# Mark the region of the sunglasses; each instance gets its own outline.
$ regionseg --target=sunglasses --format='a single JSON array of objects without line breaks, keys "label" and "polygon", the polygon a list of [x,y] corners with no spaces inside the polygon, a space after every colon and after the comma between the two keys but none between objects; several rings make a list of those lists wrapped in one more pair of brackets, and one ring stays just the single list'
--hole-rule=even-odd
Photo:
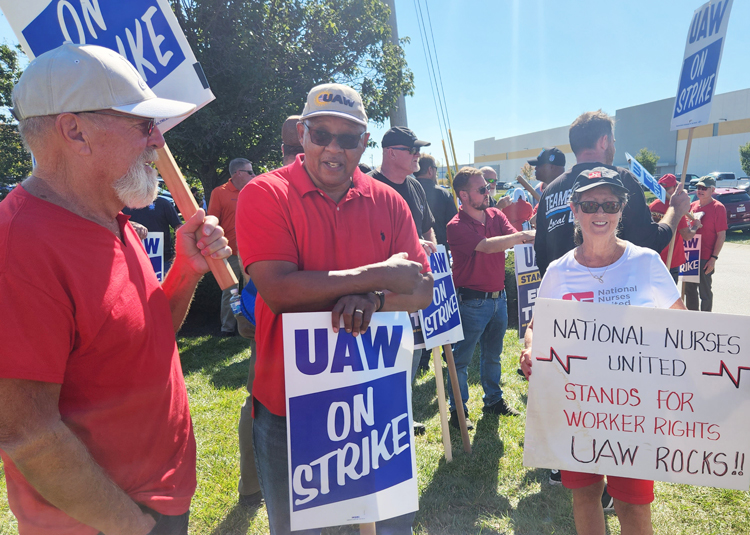
[{"label": "sunglasses", "polygon": [[147,122],[147,127],[146,129],[148,137],[152,135],[155,128],[155,118],[141,118],[134,116],[123,115],[111,113],[109,113],[102,111],[88,111],[86,112],[77,112],[80,113],[87,113],[91,114],[104,115],[121,118],[136,120],[140,122]]},{"label": "sunglasses", "polygon": [[618,201],[605,201],[604,203],[600,203],[593,201],[583,201],[576,203],[583,213],[590,214],[597,213],[599,208],[601,207],[604,213],[611,214],[616,214],[622,209],[622,203]]},{"label": "sunglasses", "polygon": [[400,151],[404,151],[408,152],[411,156],[416,155],[420,153],[420,148],[418,147],[413,147],[409,148],[403,147],[389,147],[387,148]]},{"label": "sunglasses", "polygon": [[487,193],[488,189],[486,186],[482,186],[476,190],[479,194],[484,195]]},{"label": "sunglasses", "polygon": [[303,123],[304,127],[308,130],[312,143],[316,145],[326,147],[335,139],[339,148],[346,150],[357,148],[361,140],[367,132],[364,132],[360,135],[352,134],[333,134],[324,130],[315,129],[310,127],[307,123]]},{"label": "sunglasses", "polygon": [[698,186],[697,185],[696,190],[701,191],[706,191],[708,188],[705,186]]},{"label": "sunglasses", "polygon": [[485,181],[489,184],[493,184],[497,181],[494,179],[488,179]]}]

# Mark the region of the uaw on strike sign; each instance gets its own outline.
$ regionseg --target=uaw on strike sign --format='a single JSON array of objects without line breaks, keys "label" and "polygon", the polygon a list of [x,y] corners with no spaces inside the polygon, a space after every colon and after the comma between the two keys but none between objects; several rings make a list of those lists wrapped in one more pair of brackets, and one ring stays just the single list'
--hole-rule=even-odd
[{"label": "uaw on strike sign", "polygon": [[[214,99],[200,65],[196,60],[167,0],[0,0],[0,7],[7,18],[26,54],[32,59],[69,41],[78,44],[93,44],[114,50],[131,62],[157,96],[195,104],[198,110]],[[186,118],[182,117],[158,122],[160,129],[163,133]]]},{"label": "uaw on strike sign", "polygon": [[715,89],[733,0],[711,0],[697,9],[694,13],[688,33],[682,66],[671,124],[671,130],[678,130],[708,124],[712,99]]},{"label": "uaw on strike sign", "polygon": [[283,315],[284,356],[287,417],[290,508],[292,530],[351,524],[372,523],[418,510],[416,466],[412,425],[410,378],[414,341],[407,312],[374,313],[368,331],[355,337],[341,329],[335,334],[331,327],[331,313],[296,313]]},{"label": "uaw on strike sign", "polygon": [[750,398],[750,317],[744,316],[545,299],[538,299],[535,307],[532,367],[529,388],[524,458],[524,465],[742,490],[747,490],[750,482],[750,431],[747,426]]}]

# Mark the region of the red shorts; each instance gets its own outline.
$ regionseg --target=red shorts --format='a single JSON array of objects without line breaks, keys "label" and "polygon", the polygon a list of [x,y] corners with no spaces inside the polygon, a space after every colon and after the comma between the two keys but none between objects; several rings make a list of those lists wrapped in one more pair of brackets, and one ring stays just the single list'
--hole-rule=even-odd
[{"label": "red shorts", "polygon": [[[654,485],[654,481],[636,479],[614,476],[607,476],[607,492],[614,498],[626,503],[638,505],[645,504],[651,504],[654,500],[654,495],[653,491]],[[561,470],[562,482],[563,486],[569,489],[576,489],[586,487],[601,481],[605,475],[597,474],[584,473]]]}]

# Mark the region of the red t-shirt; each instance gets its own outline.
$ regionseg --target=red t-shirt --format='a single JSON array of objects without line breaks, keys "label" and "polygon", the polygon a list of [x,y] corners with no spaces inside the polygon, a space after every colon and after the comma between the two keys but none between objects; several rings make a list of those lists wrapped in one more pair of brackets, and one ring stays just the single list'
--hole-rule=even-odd
[{"label": "red t-shirt", "polygon": [[475,251],[476,246],[485,238],[513,234],[517,232],[502,211],[495,208],[489,208],[485,210],[486,220],[484,225],[467,214],[462,207],[447,225],[447,238],[453,257],[453,274],[455,286],[462,287],[484,292],[492,292],[504,290],[505,284],[505,255],[504,251],[496,253],[484,253]]},{"label": "red t-shirt", "polygon": [[[300,270],[315,271],[345,270],[383,261],[400,252],[408,252],[409,259],[419,262],[429,271],[428,260],[420,244],[413,219],[406,201],[393,189],[356,170],[353,177],[353,185],[338,205],[314,185],[303,166],[303,155],[299,155],[293,164],[255,178],[240,193],[237,216],[238,243],[244,269],[257,261],[285,261],[295,263]],[[285,416],[285,400],[282,316],[274,314],[265,303],[259,291],[256,303],[256,342],[257,352],[253,397],[276,415]]]},{"label": "red t-shirt", "polygon": [[[187,512],[196,486],[196,447],[168,299],[157,280],[143,246],[123,213],[117,216],[125,243],[106,228],[29,194],[18,186],[0,205],[0,377],[32,380],[61,384],[59,409],[63,422],[76,434],[103,471],[134,500],[164,514],[177,515]],[[1,452],[4,463],[10,508],[18,519],[20,533],[27,535],[95,535],[98,530],[84,526],[47,502],[29,485],[5,452]]]},{"label": "red t-shirt", "polygon": [[[680,230],[688,227],[687,217],[683,215],[678,224],[678,232],[674,241],[674,251],[670,268],[678,267],[685,263],[684,248],[684,242],[682,237],[679,233]],[[662,203],[659,199],[655,199],[649,206],[650,211],[664,215],[669,207],[669,198],[666,203]],[[669,245],[660,252],[661,260],[666,264],[668,259]]]},{"label": "red t-shirt", "polygon": [[518,231],[523,230],[523,223],[529,220],[533,214],[533,208],[531,204],[523,199],[519,199],[519,200],[502,209],[502,211],[512,226]]},{"label": "red t-shirt", "polygon": [[229,179],[225,184],[214,189],[211,193],[208,209],[208,214],[217,217],[231,248],[234,256],[238,254],[235,225],[235,214],[239,195],[239,191]]},{"label": "red t-shirt", "polygon": [[728,229],[726,209],[723,204],[713,198],[706,206],[701,207],[698,199],[691,204],[691,212],[696,213],[703,212],[704,216],[700,219],[702,226],[698,231],[701,236],[701,247],[700,258],[707,261],[714,253],[714,249],[717,238],[717,233]]}]

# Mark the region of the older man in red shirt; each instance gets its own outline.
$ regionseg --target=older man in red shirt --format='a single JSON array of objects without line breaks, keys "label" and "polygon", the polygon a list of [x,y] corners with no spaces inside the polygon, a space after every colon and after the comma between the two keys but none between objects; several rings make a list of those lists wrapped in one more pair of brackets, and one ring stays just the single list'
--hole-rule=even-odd
[{"label": "older man in red shirt", "polygon": [[[453,181],[453,187],[462,204],[457,215],[447,225],[447,237],[453,256],[453,275],[459,298],[459,307],[465,339],[455,345],[454,355],[463,409],[468,418],[468,366],[477,343],[481,341],[480,368],[480,378],[485,395],[483,412],[502,415],[519,415],[517,411],[506,405],[500,386],[501,370],[500,358],[504,336],[507,326],[507,305],[504,285],[505,275],[505,250],[517,244],[534,242],[535,231],[516,231],[501,210],[489,206],[489,192],[486,181],[479,169],[467,167],[459,171]],[[451,424],[458,428],[457,405],[450,381],[448,387],[451,411]]]}]

